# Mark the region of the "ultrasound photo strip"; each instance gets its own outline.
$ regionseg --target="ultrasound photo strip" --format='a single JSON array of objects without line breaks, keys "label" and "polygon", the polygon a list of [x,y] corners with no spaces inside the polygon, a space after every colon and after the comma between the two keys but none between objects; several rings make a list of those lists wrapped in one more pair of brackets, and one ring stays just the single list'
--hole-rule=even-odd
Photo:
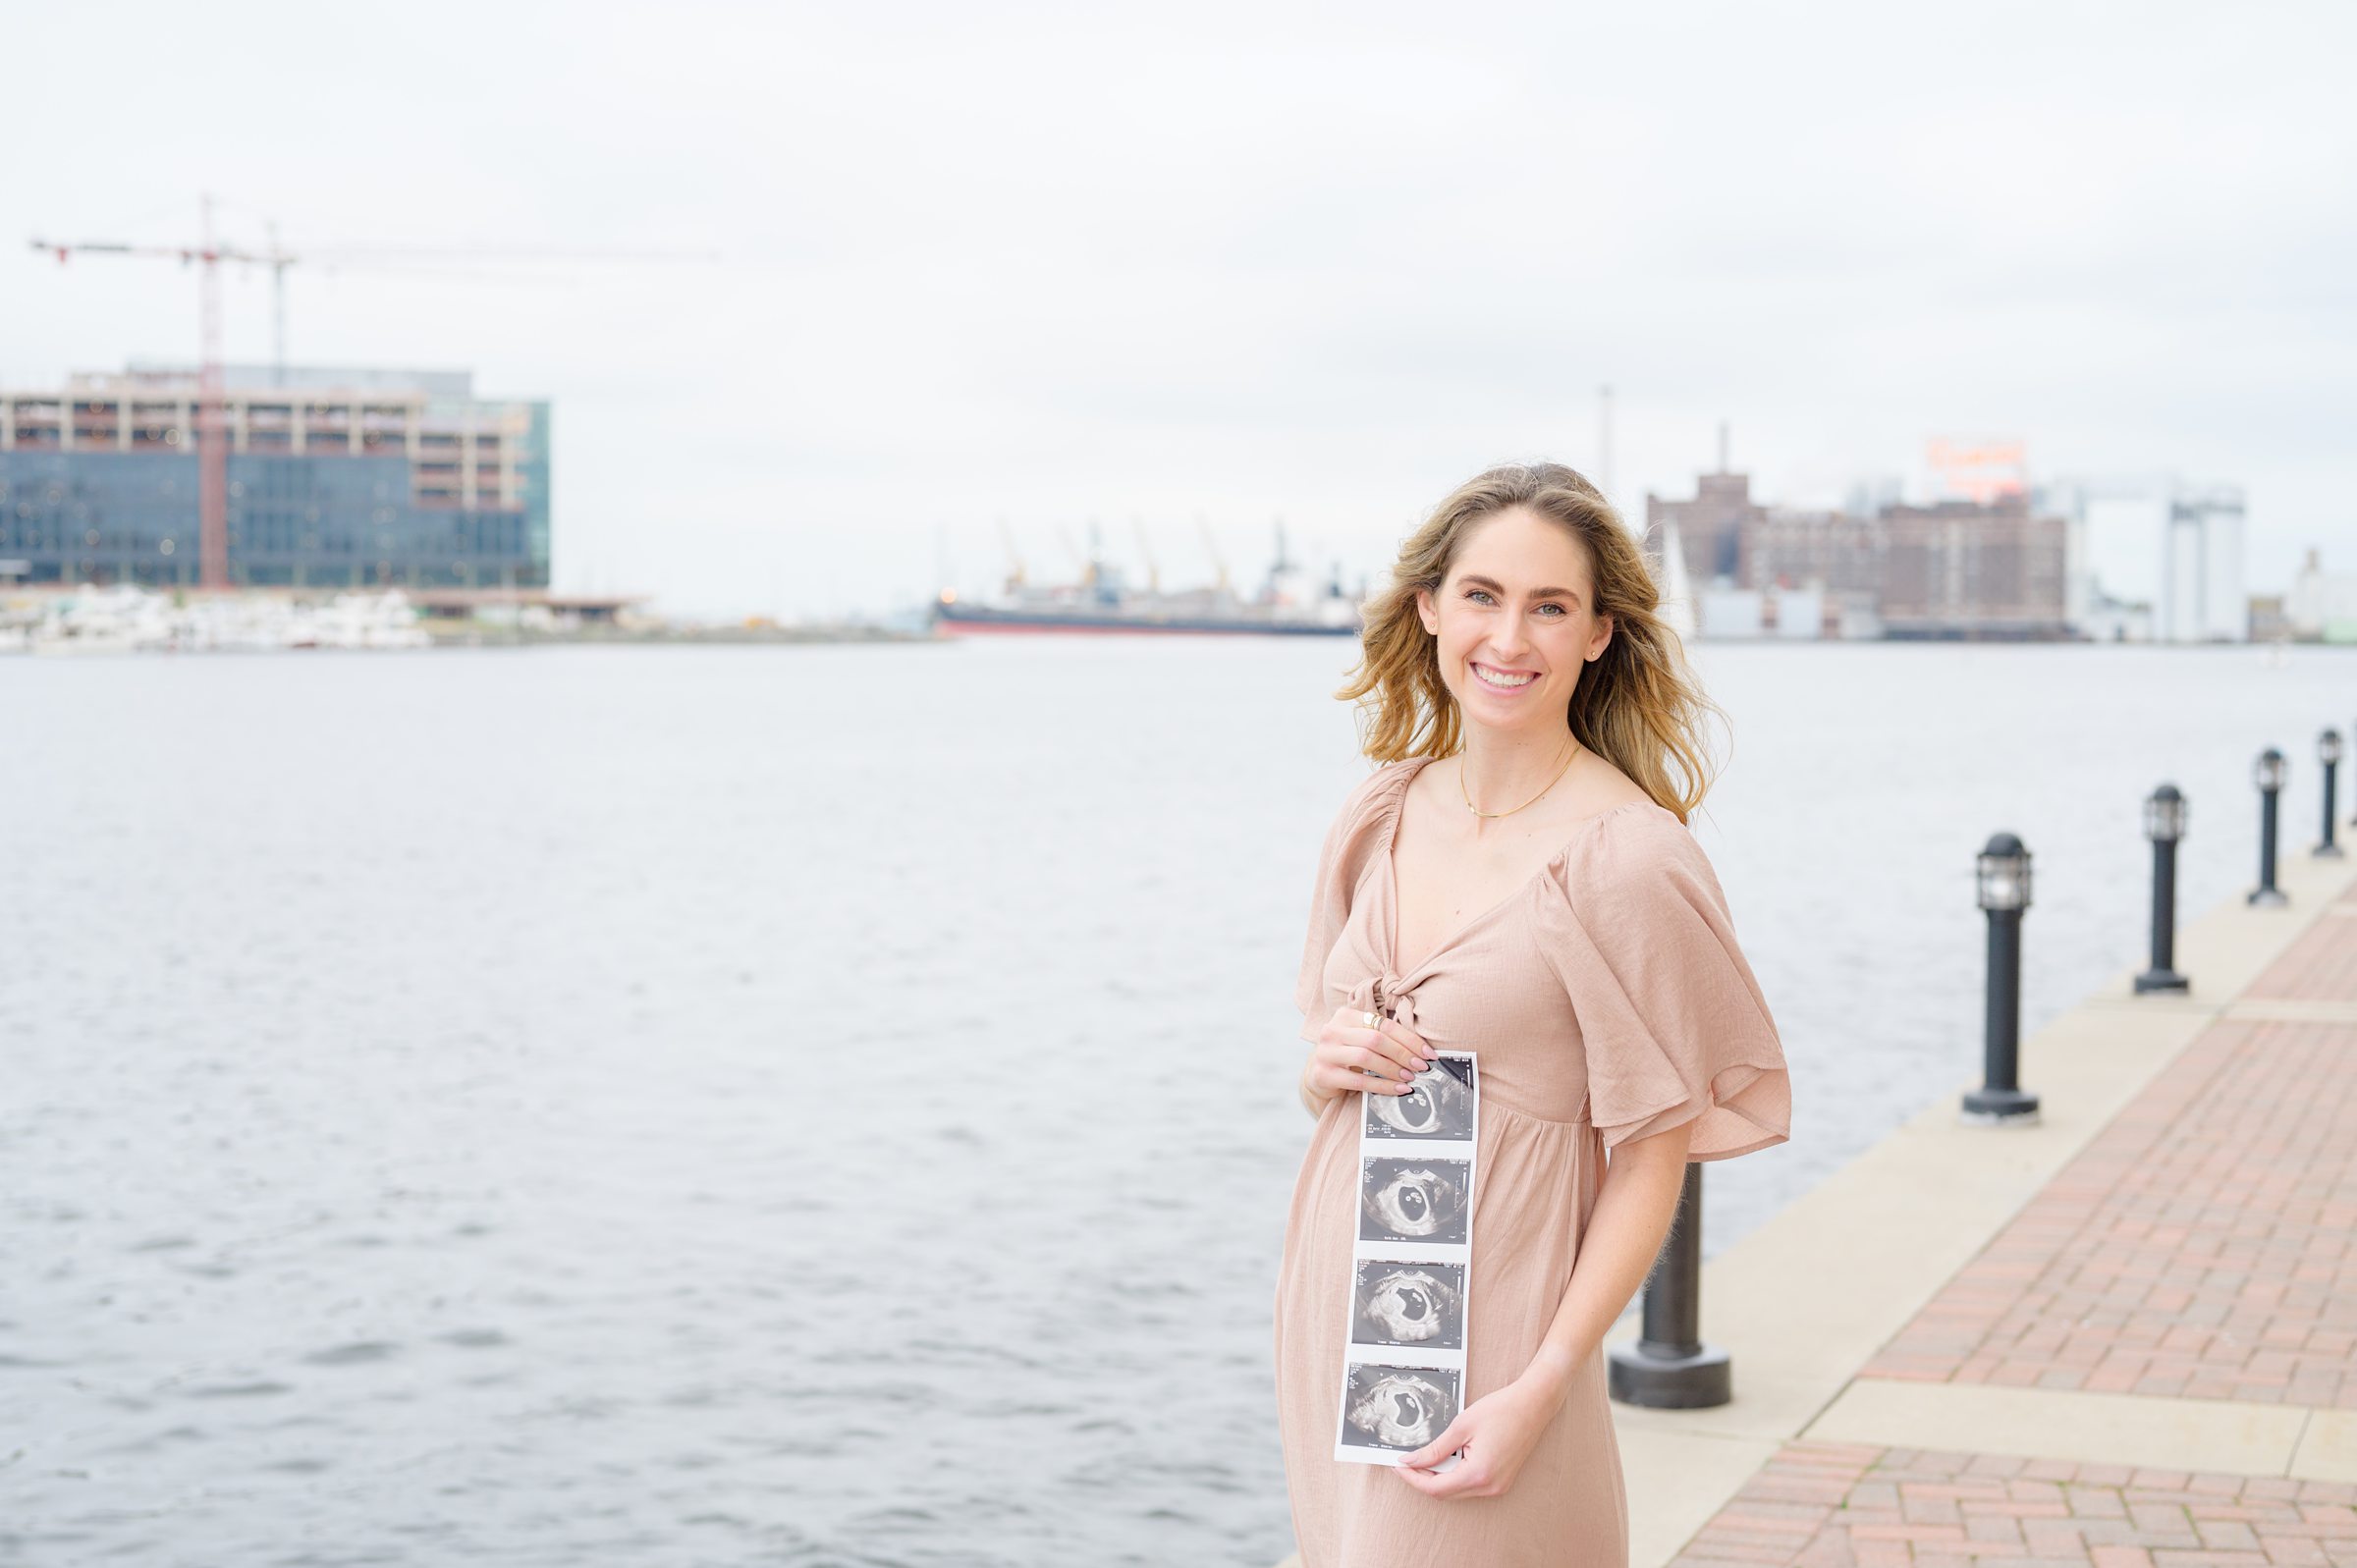
[{"label": "ultrasound photo strip", "polygon": [[1390,1464],[1436,1438],[1461,1409],[1468,1337],[1471,1235],[1476,1179],[1479,1110],[1477,1053],[1442,1052],[1405,1095],[1362,1094],[1357,1216],[1335,1458],[1351,1463]]}]

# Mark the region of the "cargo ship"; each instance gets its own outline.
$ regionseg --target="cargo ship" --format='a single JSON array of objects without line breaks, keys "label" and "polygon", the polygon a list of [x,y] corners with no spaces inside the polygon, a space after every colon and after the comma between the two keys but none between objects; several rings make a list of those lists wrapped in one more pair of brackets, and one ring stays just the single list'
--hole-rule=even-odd
[{"label": "cargo ship", "polygon": [[1215,585],[1167,592],[1154,585],[1133,587],[1121,568],[1103,560],[1092,529],[1091,547],[1078,581],[1048,585],[1028,583],[1018,562],[1000,594],[982,600],[943,589],[932,606],[931,622],[936,635],[1063,632],[1098,634],[1133,633],[1249,634],[1356,636],[1361,626],[1358,599],[1343,590],[1338,572],[1321,584],[1288,558],[1280,526],[1275,560],[1257,594],[1247,600],[1231,589],[1224,567]]}]

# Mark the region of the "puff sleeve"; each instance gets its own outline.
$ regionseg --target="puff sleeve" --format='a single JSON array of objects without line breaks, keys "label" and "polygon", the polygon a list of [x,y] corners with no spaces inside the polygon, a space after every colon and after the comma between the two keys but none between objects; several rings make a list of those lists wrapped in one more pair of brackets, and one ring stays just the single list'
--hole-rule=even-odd
[{"label": "puff sleeve", "polygon": [[1399,764],[1386,765],[1352,787],[1333,819],[1322,844],[1314,879],[1295,996],[1296,1005],[1304,1017],[1298,1038],[1314,1044],[1337,1003],[1328,1000],[1325,974],[1332,953],[1347,920],[1357,891],[1382,844],[1379,831],[1386,802],[1411,771]]},{"label": "puff sleeve", "polygon": [[1560,898],[1546,947],[1569,995],[1581,1036],[1587,1075],[1589,1113],[1608,1148],[1693,1120],[1688,1161],[1723,1160],[1786,1141],[1789,1129],[1789,1080],[1779,1035],[1756,978],[1738,946],[1724,892],[1708,860],[1689,831],[1671,814],[1621,812],[1550,869]]}]

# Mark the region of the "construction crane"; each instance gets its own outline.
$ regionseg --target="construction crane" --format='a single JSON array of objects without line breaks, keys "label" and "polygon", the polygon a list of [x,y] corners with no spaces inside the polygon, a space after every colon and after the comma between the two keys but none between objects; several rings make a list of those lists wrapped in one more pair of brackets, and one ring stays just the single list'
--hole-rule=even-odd
[{"label": "construction crane", "polygon": [[213,237],[213,200],[208,194],[202,201],[201,239],[194,245],[147,245],[114,242],[58,243],[34,239],[32,248],[54,253],[62,265],[76,254],[108,254],[171,259],[200,266],[200,356],[197,406],[197,435],[199,521],[199,584],[211,590],[228,588],[226,503],[226,424],[224,412],[224,380],[220,356],[221,317],[219,268],[223,261],[269,264],[271,256],[215,244]]},{"label": "construction crane", "polygon": [[285,273],[298,262],[341,266],[377,267],[388,261],[462,258],[518,261],[548,260],[710,260],[710,255],[654,252],[528,251],[412,247],[311,247],[298,253],[281,246],[271,224],[269,248],[257,252],[214,242],[214,197],[201,197],[200,239],[193,244],[146,244],[102,241],[61,243],[35,238],[30,242],[33,249],[54,254],[62,265],[78,255],[112,255],[170,259],[200,267],[200,356],[198,370],[197,430],[199,539],[199,586],[208,589],[228,589],[225,377],[221,360],[221,307],[219,272],[223,262],[271,268],[274,293],[274,361],[278,380],[283,381],[285,365]]},{"label": "construction crane", "polygon": [[533,249],[376,245],[356,246],[306,246],[291,252],[278,243],[275,223],[267,226],[271,243],[266,257],[272,271],[274,382],[283,384],[286,367],[286,326],[285,282],[287,269],[298,262],[324,270],[352,269],[373,271],[444,271],[430,264],[447,261],[644,263],[705,262],[719,259],[711,252],[575,249]]}]

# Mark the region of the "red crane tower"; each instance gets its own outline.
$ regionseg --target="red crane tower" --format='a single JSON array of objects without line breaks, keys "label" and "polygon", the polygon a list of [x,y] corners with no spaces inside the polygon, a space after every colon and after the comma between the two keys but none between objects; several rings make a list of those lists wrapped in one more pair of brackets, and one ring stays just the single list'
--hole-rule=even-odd
[{"label": "red crane tower", "polygon": [[203,588],[224,589],[229,586],[227,545],[226,426],[223,372],[220,358],[221,309],[218,272],[221,262],[281,264],[280,254],[249,252],[216,244],[213,238],[212,198],[204,197],[200,241],[192,245],[147,245],[111,242],[56,243],[34,239],[33,248],[54,253],[62,264],[78,253],[167,258],[201,266],[200,289],[201,344],[197,407],[197,452],[199,470],[199,583]]}]

